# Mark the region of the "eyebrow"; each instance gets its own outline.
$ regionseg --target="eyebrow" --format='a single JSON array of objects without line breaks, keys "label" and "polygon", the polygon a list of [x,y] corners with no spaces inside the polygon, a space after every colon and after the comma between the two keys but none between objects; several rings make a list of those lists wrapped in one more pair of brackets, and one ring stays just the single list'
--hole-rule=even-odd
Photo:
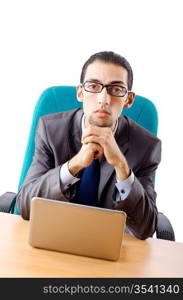
[{"label": "eyebrow", "polygon": [[[117,80],[119,81],[112,81],[108,84],[121,84],[126,85],[123,81]],[[102,84],[102,82],[100,80],[93,78],[86,80],[89,81],[97,82]]]}]

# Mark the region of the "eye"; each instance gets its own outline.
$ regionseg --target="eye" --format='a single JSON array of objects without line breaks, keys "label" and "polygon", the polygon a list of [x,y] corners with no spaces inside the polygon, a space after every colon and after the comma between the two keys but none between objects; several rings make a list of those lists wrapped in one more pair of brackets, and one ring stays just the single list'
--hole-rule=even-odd
[{"label": "eye", "polygon": [[115,92],[118,93],[122,91],[123,90],[119,87],[115,86],[111,89]]},{"label": "eye", "polygon": [[85,85],[85,89],[90,92],[96,92],[100,91],[101,87],[101,85],[94,82],[87,82]]},{"label": "eye", "polygon": [[92,89],[96,89],[97,87],[97,85],[92,83],[88,85],[88,88]]},{"label": "eye", "polygon": [[121,86],[118,86],[112,85],[110,86],[109,87],[109,93],[110,91],[111,95],[118,96],[124,96],[126,93],[126,88]]},{"label": "eye", "polygon": [[120,95],[123,91],[122,87],[116,86],[111,86],[110,90],[113,94]]}]

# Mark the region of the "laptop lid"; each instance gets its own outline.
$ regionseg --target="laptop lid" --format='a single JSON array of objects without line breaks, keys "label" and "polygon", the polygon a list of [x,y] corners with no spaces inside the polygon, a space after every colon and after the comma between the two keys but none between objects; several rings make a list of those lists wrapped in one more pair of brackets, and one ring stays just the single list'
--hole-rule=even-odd
[{"label": "laptop lid", "polygon": [[74,254],[111,260],[116,260],[119,258],[126,220],[126,214],[122,211],[101,208],[88,206],[72,203],[36,197],[34,197],[31,202],[31,208],[29,230],[29,244],[35,247],[51,250],[59,251]]}]

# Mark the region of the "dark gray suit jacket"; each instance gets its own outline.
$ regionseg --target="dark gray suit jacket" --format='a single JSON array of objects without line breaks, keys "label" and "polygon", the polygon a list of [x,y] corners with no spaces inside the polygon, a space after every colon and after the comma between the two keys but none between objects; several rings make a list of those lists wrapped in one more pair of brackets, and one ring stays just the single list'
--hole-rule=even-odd
[{"label": "dark gray suit jacket", "polygon": [[[114,168],[108,164],[103,156],[101,163],[101,176],[99,186],[99,207],[121,210],[125,211],[127,215],[127,225],[136,237],[143,239],[153,235],[156,227],[157,218],[156,195],[153,184],[155,171],[160,161],[161,155],[161,143],[159,139],[149,133],[149,132],[127,117],[121,116],[119,122],[115,137],[119,147],[126,158],[130,167],[133,171],[135,175],[134,183],[131,191],[126,199],[122,201],[116,202],[115,191],[116,178]],[[68,188],[64,194],[61,192],[60,169],[63,164],[74,156],[81,149],[81,122],[83,111],[80,109],[75,110],[44,116],[39,120],[35,142],[35,154],[31,165],[23,185],[17,196],[17,203],[19,211],[24,219],[29,219],[31,198],[36,196],[63,201],[72,201],[76,191],[77,184]]]}]

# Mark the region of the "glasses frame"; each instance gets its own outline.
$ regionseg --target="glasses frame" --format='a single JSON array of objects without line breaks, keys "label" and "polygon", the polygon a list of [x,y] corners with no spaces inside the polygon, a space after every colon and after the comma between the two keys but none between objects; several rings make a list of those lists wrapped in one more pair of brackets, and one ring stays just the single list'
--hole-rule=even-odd
[{"label": "glasses frame", "polygon": [[[81,85],[84,89],[86,92],[93,93],[98,94],[96,93],[101,93],[104,88],[106,88],[108,94],[114,97],[120,97],[120,98],[125,96],[126,94],[130,92],[126,87],[123,87],[126,90],[125,94],[122,96],[120,96],[114,95],[109,92],[108,88],[112,86],[122,87],[122,86],[121,86],[117,84],[111,84],[105,85],[99,82],[92,81],[88,80],[89,81],[86,81],[82,84]],[[90,91],[85,88],[85,84],[89,82],[99,84],[101,87],[101,91],[99,92],[94,92]]]}]

